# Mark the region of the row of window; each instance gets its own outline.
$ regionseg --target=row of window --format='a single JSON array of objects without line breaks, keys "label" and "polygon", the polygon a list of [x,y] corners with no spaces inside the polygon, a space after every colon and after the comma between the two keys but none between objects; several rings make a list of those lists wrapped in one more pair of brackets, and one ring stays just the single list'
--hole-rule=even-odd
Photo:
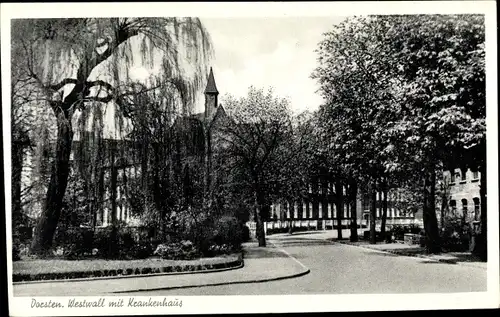
[{"label": "row of window", "polygon": [[[474,220],[479,220],[480,212],[480,202],[479,198],[475,197],[474,199],[473,197],[474,211],[473,216]],[[463,199],[461,200],[462,206],[462,213],[465,217],[468,213],[468,203],[467,199]],[[456,200],[450,200],[450,206],[453,213],[456,213],[457,209],[457,204]]]},{"label": "row of window", "polygon": [[[459,170],[455,170],[457,171],[452,172],[450,177],[450,181],[451,183],[455,183],[457,180],[462,181],[466,181],[467,179],[467,173]],[[476,180],[479,179],[479,172],[477,171],[472,171],[472,180]]]}]

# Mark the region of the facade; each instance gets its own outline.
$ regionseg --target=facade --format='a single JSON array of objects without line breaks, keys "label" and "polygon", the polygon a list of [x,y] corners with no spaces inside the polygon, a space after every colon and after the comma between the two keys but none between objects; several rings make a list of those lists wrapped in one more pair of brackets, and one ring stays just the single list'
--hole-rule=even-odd
[{"label": "facade", "polygon": [[447,212],[445,209],[445,214],[439,214],[440,218],[448,215],[462,218],[468,223],[472,224],[476,223],[479,224],[481,212],[480,191],[480,180],[481,174],[477,171],[472,171],[471,169],[463,170],[457,168],[452,171],[445,171],[443,174],[443,181],[442,181],[444,193],[448,197]]},{"label": "facade", "polygon": [[[282,227],[283,228],[291,226],[296,227],[305,227],[319,230],[337,227],[340,215],[342,225],[345,229],[349,228],[352,216],[351,211],[352,205],[348,203],[344,203],[343,214],[339,215],[336,206],[335,202],[334,185],[328,182],[324,186],[309,186],[308,193],[305,198],[292,202],[276,203],[271,206],[271,218],[267,225],[268,228]],[[395,190],[388,195],[388,206],[386,222],[387,227],[394,225],[404,225],[417,224],[423,226],[422,211],[414,211],[410,212],[403,210],[402,205],[398,203],[403,199],[399,196]],[[370,221],[369,213],[370,205],[369,195],[360,194],[356,200],[356,205],[357,225],[362,228],[369,227]],[[382,194],[377,192],[376,199],[376,227],[380,226],[382,215]],[[345,194],[347,189],[343,188]]]}]

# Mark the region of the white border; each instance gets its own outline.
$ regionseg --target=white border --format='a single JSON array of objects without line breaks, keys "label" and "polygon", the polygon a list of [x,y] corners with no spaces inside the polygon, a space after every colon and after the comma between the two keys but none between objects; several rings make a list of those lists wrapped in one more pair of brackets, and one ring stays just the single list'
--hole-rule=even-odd
[{"label": "white border", "polygon": [[[498,158],[497,119],[496,6],[494,1],[464,1],[386,2],[375,2],[351,3],[347,2],[235,3],[73,3],[31,3],[1,4],[1,50],[3,96],[2,100],[4,155],[5,188],[10,189],[11,185],[10,138],[10,19],[17,18],[112,16],[187,16],[236,18],[241,17],[275,17],[336,16],[379,14],[444,14],[475,13],[486,14],[487,135],[488,143],[487,157],[488,161],[488,234],[489,250],[488,275],[488,292],[482,293],[380,295],[246,296],[217,296],[204,297],[192,296],[175,297],[183,301],[183,307],[166,309],[150,308],[130,309],[64,309],[58,310],[30,309],[31,297],[12,297],[12,277],[8,275],[8,284],[9,306],[11,315],[22,316],[47,315],[55,316],[88,315],[113,315],[150,314],[233,313],[350,311],[448,309],[483,308],[495,308],[499,306],[498,232],[499,214],[498,195]],[[7,237],[7,250],[11,249],[11,199],[9,190],[5,190]],[[9,251],[7,257],[8,272],[12,271],[11,254]]]}]

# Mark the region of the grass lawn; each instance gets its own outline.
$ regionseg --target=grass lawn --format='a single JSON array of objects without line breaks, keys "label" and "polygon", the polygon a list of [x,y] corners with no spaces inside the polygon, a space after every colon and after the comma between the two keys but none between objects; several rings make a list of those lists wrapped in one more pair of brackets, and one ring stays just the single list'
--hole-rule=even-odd
[{"label": "grass lawn", "polygon": [[238,259],[238,255],[229,255],[210,258],[204,258],[193,260],[168,260],[151,258],[142,260],[113,260],[93,259],[73,260],[51,259],[27,259],[13,262],[13,274],[28,274],[32,275],[36,274],[92,271],[115,270],[121,269],[124,270],[129,269],[158,268],[170,266],[203,265],[214,265],[229,262]]}]

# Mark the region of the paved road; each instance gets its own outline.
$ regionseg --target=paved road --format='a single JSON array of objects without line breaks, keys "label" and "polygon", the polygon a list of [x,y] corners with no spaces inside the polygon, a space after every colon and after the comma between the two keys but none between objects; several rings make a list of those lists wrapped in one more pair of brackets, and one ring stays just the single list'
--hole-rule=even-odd
[{"label": "paved road", "polygon": [[338,244],[315,238],[313,234],[298,234],[289,236],[270,237],[269,242],[277,248],[281,248],[310,269],[310,273],[300,277],[278,281],[252,284],[242,284],[184,289],[151,291],[122,294],[126,295],[276,295],[317,294],[374,294],[464,292],[486,291],[486,277],[487,273],[485,269],[451,264],[431,262],[425,259],[399,256],[352,246]]}]

